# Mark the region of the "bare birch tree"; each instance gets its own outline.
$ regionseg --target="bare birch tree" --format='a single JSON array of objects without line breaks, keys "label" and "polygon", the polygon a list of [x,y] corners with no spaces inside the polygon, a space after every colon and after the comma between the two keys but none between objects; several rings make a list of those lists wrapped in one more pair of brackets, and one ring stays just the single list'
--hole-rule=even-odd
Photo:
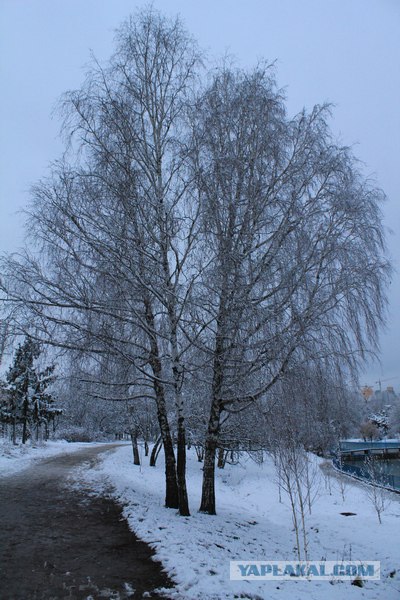
[{"label": "bare birch tree", "polygon": [[388,478],[384,463],[381,458],[371,455],[366,458],[363,468],[370,483],[364,485],[366,495],[376,512],[378,518],[379,524],[382,524],[382,514],[388,507],[391,501],[390,494],[384,486],[388,484]]},{"label": "bare birch tree", "polygon": [[193,165],[201,205],[204,242],[202,259],[202,279],[198,289],[198,319],[202,324],[202,345],[211,373],[209,384],[210,410],[206,446],[201,511],[215,514],[214,469],[222,412],[251,404],[257,398],[264,397],[289,366],[304,361],[355,369],[369,346],[375,342],[384,307],[384,287],[387,264],[383,256],[384,245],[379,204],[384,194],[364,180],[349,150],[335,144],[327,126],[328,108],[316,106],[310,113],[304,111],[293,119],[286,117],[282,94],[277,89],[271,69],[262,65],[250,73],[221,68],[195,108]]},{"label": "bare birch tree", "polygon": [[[28,307],[29,318],[35,317],[47,339],[57,343],[82,347],[86,342],[88,351],[104,352],[104,345],[133,362],[135,366],[152,385],[164,447],[167,485],[166,506],[179,508],[182,514],[189,514],[185,477],[185,434],[182,396],[181,392],[183,372],[179,327],[185,296],[182,271],[194,238],[196,210],[187,204],[186,161],[181,132],[199,58],[197,48],[178,20],[170,22],[150,9],[128,19],[117,33],[117,50],[105,68],[95,62],[80,90],[66,94],[63,104],[64,131],[69,141],[68,160],[55,165],[51,177],[35,187],[31,224],[33,236],[41,242],[40,252],[46,255],[45,263],[36,257],[28,256],[9,262],[8,271],[12,276],[11,297]],[[166,407],[166,389],[170,385],[174,391],[178,428],[178,461],[176,465]],[[122,338],[115,334],[118,322],[124,324]],[[66,332],[62,341],[57,328]]]}]

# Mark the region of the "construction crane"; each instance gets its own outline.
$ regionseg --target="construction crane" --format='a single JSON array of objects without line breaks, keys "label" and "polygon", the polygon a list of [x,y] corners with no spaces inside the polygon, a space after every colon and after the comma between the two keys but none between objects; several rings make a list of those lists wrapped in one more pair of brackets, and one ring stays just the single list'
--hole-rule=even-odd
[{"label": "construction crane", "polygon": [[379,380],[375,382],[375,384],[379,384],[379,390],[381,393],[382,389],[382,383],[384,383],[388,381],[396,380],[399,378],[397,377],[390,377],[392,378],[382,379],[384,380],[379,379]]},{"label": "construction crane", "polygon": [[[373,394],[374,393],[372,385],[368,385],[367,383],[361,388],[361,392],[365,400],[368,401]],[[398,377],[390,377],[392,378],[381,379],[374,382],[375,384],[379,384],[379,391],[382,392],[382,383],[383,383],[394,380],[398,380],[400,378]]]}]

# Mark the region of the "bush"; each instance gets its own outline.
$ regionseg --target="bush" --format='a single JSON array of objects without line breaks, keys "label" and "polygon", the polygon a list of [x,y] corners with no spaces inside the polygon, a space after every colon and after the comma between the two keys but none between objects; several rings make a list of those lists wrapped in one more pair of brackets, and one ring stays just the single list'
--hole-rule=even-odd
[{"label": "bush", "polygon": [[82,427],[71,425],[67,427],[61,428],[57,431],[56,438],[65,440],[69,442],[90,442],[95,441],[95,437],[92,432]]}]

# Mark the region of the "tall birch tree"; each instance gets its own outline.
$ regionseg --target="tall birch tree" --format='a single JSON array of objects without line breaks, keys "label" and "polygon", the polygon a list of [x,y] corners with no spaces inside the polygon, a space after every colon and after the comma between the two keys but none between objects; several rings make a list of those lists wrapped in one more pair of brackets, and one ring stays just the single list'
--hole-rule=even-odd
[{"label": "tall birch tree", "polygon": [[209,395],[210,409],[206,442],[201,511],[215,514],[215,456],[223,413],[248,407],[257,399],[264,398],[289,366],[300,365],[304,362],[355,370],[369,347],[375,343],[385,303],[384,285],[388,267],[384,257],[384,243],[379,204],[384,194],[364,179],[350,151],[336,144],[328,128],[329,107],[317,106],[290,119],[286,113],[282,94],[277,87],[271,67],[261,65],[250,73],[224,67],[215,74],[209,87],[197,103],[193,119],[193,166],[201,207],[203,244],[201,281],[197,288],[198,318],[202,332],[199,336],[209,373]]},{"label": "tall birch tree", "polygon": [[[182,272],[194,238],[196,212],[187,202],[186,154],[182,131],[200,60],[196,45],[186,33],[179,20],[171,21],[149,9],[127,20],[117,32],[115,53],[105,68],[95,61],[80,89],[66,94],[62,103],[63,129],[68,141],[67,156],[54,166],[50,177],[35,187],[31,226],[34,238],[40,241],[46,264],[38,258],[27,256],[8,265],[9,272],[13,272],[13,294],[29,307],[45,330],[47,338],[56,343],[58,333],[48,327],[49,322],[67,332],[63,344],[76,346],[87,344],[88,351],[105,352],[104,345],[132,361],[152,386],[165,453],[166,477],[166,506],[179,507],[181,514],[189,514],[185,477],[185,432],[182,394],[183,360],[179,329],[186,293]],[[178,464],[175,459],[166,405],[167,391],[172,388],[177,413],[178,433]],[[123,323],[122,339],[117,333],[122,329],[116,323]]]}]

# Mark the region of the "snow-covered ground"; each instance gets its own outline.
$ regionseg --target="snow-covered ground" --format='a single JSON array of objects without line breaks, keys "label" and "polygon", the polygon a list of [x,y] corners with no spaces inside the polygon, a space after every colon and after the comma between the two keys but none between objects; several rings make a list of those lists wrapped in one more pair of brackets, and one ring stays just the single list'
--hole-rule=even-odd
[{"label": "snow-covered ground", "polygon": [[[288,581],[229,581],[229,564],[231,560],[252,561],[295,560],[295,541],[288,500],[283,496],[280,503],[273,462],[268,457],[261,466],[244,456],[240,465],[227,465],[224,470],[217,470],[217,517],[198,513],[201,485],[201,464],[197,462],[195,454],[190,452],[188,458],[188,488],[192,514],[190,518],[180,518],[176,511],[163,508],[164,494],[163,465],[161,460],[156,468],[147,467],[147,460],[141,468],[133,466],[131,447],[125,446],[103,456],[103,460],[93,471],[79,471],[78,479],[89,481],[94,488],[103,493],[112,483],[114,496],[125,506],[124,513],[133,531],[155,549],[156,555],[177,585],[175,592],[168,591],[167,597],[188,600],[217,600],[239,598],[278,600],[306,600],[378,599],[392,600],[400,598],[400,496],[389,492],[390,503],[383,514],[381,525],[362,484],[325,469],[317,469],[320,474],[317,494],[309,520],[309,559],[381,561],[382,572],[380,581],[366,582],[362,588],[354,586],[349,582],[307,581],[295,579]],[[354,516],[342,516],[340,512],[353,512]],[[345,487],[341,489],[340,478],[345,481]]]},{"label": "snow-covered ground", "polygon": [[70,443],[63,440],[57,441],[49,441],[45,443],[36,443],[27,442],[25,445],[21,444],[15,446],[11,443],[0,440],[0,476],[10,475],[29,467],[32,463],[41,459],[56,455],[69,453],[91,445],[87,443]]}]

